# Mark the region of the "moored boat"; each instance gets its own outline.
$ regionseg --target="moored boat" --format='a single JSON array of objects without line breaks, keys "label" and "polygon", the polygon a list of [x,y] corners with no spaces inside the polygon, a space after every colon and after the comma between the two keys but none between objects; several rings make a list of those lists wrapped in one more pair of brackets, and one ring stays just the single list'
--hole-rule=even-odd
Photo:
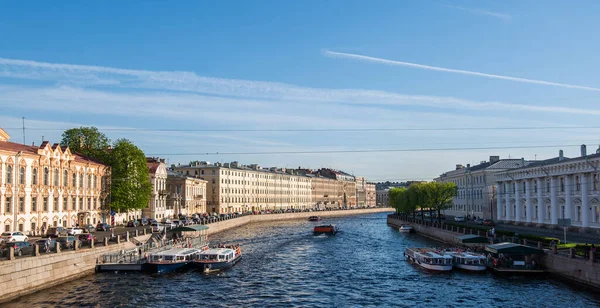
[{"label": "moored boat", "polygon": [[309,221],[320,221],[321,219],[321,217],[317,216],[310,216],[309,219]]},{"label": "moored boat", "polygon": [[340,229],[336,226],[331,224],[329,225],[325,225],[315,226],[313,232],[314,235],[327,234],[331,235],[335,235],[339,230]]},{"label": "moored boat", "polygon": [[404,253],[406,257],[409,262],[414,263],[426,269],[436,271],[448,271],[452,270],[453,266],[452,257],[449,255],[445,255],[441,252],[430,248],[406,248],[405,253]]},{"label": "moored boat", "polygon": [[399,232],[404,233],[412,233],[414,232],[414,228],[412,226],[408,225],[403,225],[399,228]]},{"label": "moored boat", "polygon": [[168,273],[186,267],[202,251],[194,248],[174,248],[171,249],[154,253],[148,255],[148,259],[144,266],[147,272],[161,274]]},{"label": "moored boat", "polygon": [[454,267],[457,268],[470,271],[483,271],[487,270],[488,261],[486,255],[470,252],[453,251],[443,253],[452,257]]},{"label": "moored boat", "polygon": [[242,255],[241,252],[241,247],[238,245],[233,245],[229,246],[225,246],[207,249],[198,254],[195,260],[191,264],[206,273],[218,271],[230,268],[231,267],[241,260]]}]

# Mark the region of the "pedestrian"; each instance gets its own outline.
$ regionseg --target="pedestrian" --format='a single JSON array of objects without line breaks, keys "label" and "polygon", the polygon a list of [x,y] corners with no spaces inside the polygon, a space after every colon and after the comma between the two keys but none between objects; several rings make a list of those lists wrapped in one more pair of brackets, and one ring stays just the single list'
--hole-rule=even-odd
[{"label": "pedestrian", "polygon": [[587,243],[586,243],[583,248],[584,250],[584,256],[587,260],[589,257],[590,247],[589,247]]},{"label": "pedestrian", "polygon": [[492,228],[490,231],[490,233],[492,236],[493,238],[495,234],[495,228]]}]

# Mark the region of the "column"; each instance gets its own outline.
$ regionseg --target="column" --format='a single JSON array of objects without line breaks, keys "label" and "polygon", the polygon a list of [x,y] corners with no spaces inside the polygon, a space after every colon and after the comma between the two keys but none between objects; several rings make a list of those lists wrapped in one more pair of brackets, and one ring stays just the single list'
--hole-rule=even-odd
[{"label": "column", "polygon": [[543,224],[544,222],[544,206],[542,194],[543,188],[543,178],[537,178],[537,188],[538,216],[538,224]]},{"label": "column", "polygon": [[589,211],[588,192],[588,180],[589,174],[582,174],[581,177],[581,216],[582,220],[581,225],[584,229],[589,227],[589,217],[590,209]]},{"label": "column", "polygon": [[508,181],[506,182],[505,193],[505,219],[506,221],[510,221],[511,220],[510,209],[510,201],[511,183],[512,182]]},{"label": "column", "polygon": [[571,218],[572,208],[572,191],[575,184],[573,175],[567,175],[569,176],[565,176],[565,217],[563,218],[569,219]]},{"label": "column", "polygon": [[522,213],[520,198],[521,182],[519,181],[515,181],[515,220],[516,222],[520,222],[521,220],[521,211]]},{"label": "column", "polygon": [[[496,203],[496,213],[497,211],[496,221],[497,221],[501,220],[502,214],[502,208],[501,204],[502,204],[501,199],[505,192],[504,186],[504,182],[497,182],[498,192],[496,198],[497,202]],[[493,205],[493,200],[491,200],[491,201]]]},{"label": "column", "polygon": [[557,185],[556,177],[552,176],[551,178],[550,176],[550,187],[551,213],[551,224],[553,225],[557,225],[558,223],[558,218],[557,197],[557,189],[556,185]]},{"label": "column", "polygon": [[525,179],[525,188],[526,208],[526,222],[531,224],[532,220],[532,212],[533,214],[531,199],[531,180],[527,179],[526,181]]}]

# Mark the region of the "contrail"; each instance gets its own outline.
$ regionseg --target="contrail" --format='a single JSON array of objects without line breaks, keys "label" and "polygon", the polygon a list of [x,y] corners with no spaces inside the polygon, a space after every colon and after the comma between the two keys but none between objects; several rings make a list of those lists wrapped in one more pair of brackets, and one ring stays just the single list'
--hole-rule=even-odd
[{"label": "contrail", "polygon": [[330,51],[324,49],[323,54],[330,57],[347,58],[379,63],[390,65],[410,67],[419,69],[446,72],[459,74],[476,76],[489,78],[506,80],[524,83],[529,83],[574,89],[593,91],[600,91],[600,88],[568,84],[545,81],[515,77],[490,74],[478,72],[454,69],[432,66],[425,65],[407,62],[396,61],[362,55]]}]

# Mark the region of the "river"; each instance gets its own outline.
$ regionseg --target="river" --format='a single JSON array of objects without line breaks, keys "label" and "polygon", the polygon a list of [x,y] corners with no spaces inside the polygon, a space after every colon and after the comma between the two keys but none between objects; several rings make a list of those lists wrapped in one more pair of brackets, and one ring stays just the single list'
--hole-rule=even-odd
[{"label": "river", "polygon": [[402,234],[386,225],[386,213],[358,216],[327,218],[322,222],[337,224],[342,231],[335,236],[313,236],[311,230],[316,223],[302,220],[276,222],[247,225],[212,236],[210,241],[241,242],[244,255],[240,263],[224,273],[207,275],[191,271],[156,277],[140,273],[101,273],[50,288],[5,304],[5,307],[75,306],[82,307],[325,307],[573,307],[591,307],[600,305],[600,295],[547,278],[511,277],[498,277],[490,273],[473,274],[455,271],[447,274],[425,272],[404,260],[403,251],[408,246],[439,246],[439,243],[414,234]]}]

